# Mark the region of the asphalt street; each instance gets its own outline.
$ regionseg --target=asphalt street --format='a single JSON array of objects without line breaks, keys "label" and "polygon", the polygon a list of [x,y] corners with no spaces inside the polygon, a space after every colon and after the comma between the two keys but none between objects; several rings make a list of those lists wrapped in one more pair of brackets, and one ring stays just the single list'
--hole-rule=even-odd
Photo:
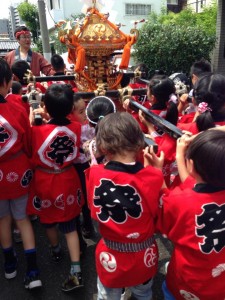
[{"label": "asphalt street", "polygon": [[[85,287],[66,293],[60,290],[61,285],[68,274],[70,266],[69,254],[66,247],[65,238],[61,236],[61,242],[64,253],[63,259],[58,263],[53,263],[50,259],[47,239],[44,230],[37,220],[33,224],[35,233],[37,246],[37,254],[38,264],[41,272],[42,288],[31,291],[26,290],[23,285],[23,278],[25,273],[26,267],[22,244],[15,244],[15,248],[18,256],[18,270],[16,278],[9,280],[4,279],[3,256],[0,250],[0,300],[68,300],[72,299],[79,300],[93,300],[97,299],[96,276],[95,262],[94,257],[95,247],[99,237],[97,231],[94,238],[86,241],[88,246],[81,260],[82,271],[85,283]],[[153,290],[154,300],[163,300],[161,289],[161,285],[164,278],[164,268],[165,262],[169,260],[172,247],[169,241],[160,236],[157,236],[157,241],[159,248],[160,259],[158,273],[154,280],[154,285]],[[126,293],[126,299],[130,297],[129,290]]]}]

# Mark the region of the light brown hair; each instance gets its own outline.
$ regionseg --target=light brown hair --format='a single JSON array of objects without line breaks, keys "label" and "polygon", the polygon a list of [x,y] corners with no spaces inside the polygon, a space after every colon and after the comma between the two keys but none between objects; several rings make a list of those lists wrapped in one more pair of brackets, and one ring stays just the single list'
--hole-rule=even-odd
[{"label": "light brown hair", "polygon": [[103,154],[109,153],[110,154],[122,153],[125,151],[138,153],[140,149],[144,148],[144,137],[142,132],[138,123],[129,113],[123,112],[118,112],[116,113],[112,113],[106,116],[99,122],[98,127],[96,138],[96,143],[98,151]]}]

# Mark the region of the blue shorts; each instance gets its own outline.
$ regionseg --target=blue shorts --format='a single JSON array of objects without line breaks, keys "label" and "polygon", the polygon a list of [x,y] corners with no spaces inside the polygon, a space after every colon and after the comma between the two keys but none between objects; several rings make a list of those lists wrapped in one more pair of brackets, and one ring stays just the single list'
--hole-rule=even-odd
[{"label": "blue shorts", "polygon": [[22,220],[26,218],[27,217],[26,210],[28,198],[28,194],[26,194],[16,199],[4,200],[0,200],[0,218],[10,215],[16,220]]},{"label": "blue shorts", "polygon": [[[122,296],[123,289],[121,288],[108,288],[104,286],[101,282],[98,276],[97,281],[98,295],[97,300],[119,300],[124,299],[120,296]],[[132,297],[133,296],[138,300],[147,300],[152,299],[152,290],[153,278],[146,283],[131,287],[130,286],[129,289],[132,293]]]},{"label": "blue shorts", "polygon": [[164,300],[176,300],[173,296],[169,291],[166,284],[166,282],[164,279],[162,286],[162,288],[164,296]]}]

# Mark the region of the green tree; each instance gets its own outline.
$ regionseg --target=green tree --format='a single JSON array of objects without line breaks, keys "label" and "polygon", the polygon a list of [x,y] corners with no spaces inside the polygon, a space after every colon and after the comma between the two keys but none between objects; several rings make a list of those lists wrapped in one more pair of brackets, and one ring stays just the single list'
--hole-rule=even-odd
[{"label": "green tree", "polygon": [[217,3],[215,0],[208,6],[204,6],[201,13],[195,13],[192,9],[188,8],[183,10],[179,13],[174,13],[170,11],[167,14],[164,10],[158,17],[157,21],[161,24],[171,24],[178,25],[193,26],[197,26],[201,27],[204,31],[210,34],[215,34],[216,32],[216,28],[217,8]]},{"label": "green tree", "polygon": [[[147,22],[141,27],[138,41],[134,46],[134,58],[136,62],[141,62],[146,64],[150,71],[150,77],[158,69],[164,70],[169,75],[174,72],[183,72],[188,74],[191,66],[193,62],[203,57],[210,61],[211,59],[211,53],[215,45],[216,39],[216,6],[214,3],[212,6],[203,10],[202,14],[198,14],[189,9],[186,9],[177,14],[170,12],[166,13],[162,12],[160,15],[150,14]],[[208,14],[212,17],[207,18]]]},{"label": "green tree", "polygon": [[50,43],[53,44],[54,48],[54,51],[59,54],[61,54],[67,52],[67,48],[64,44],[59,41],[58,34],[58,29],[54,30],[56,31],[51,32],[50,37]]},{"label": "green tree", "polygon": [[217,10],[218,6],[216,1],[215,1],[210,5],[212,6],[208,6],[204,7],[202,12],[198,14],[197,15],[197,19],[196,23],[197,25],[202,27],[205,31],[207,33],[211,35],[216,34],[216,26],[217,14]]},{"label": "green tree", "polygon": [[26,25],[30,30],[32,33],[33,40],[36,44],[37,42],[40,30],[40,26],[38,13],[38,9],[36,5],[32,4],[27,1],[20,3],[17,8],[19,15]]}]

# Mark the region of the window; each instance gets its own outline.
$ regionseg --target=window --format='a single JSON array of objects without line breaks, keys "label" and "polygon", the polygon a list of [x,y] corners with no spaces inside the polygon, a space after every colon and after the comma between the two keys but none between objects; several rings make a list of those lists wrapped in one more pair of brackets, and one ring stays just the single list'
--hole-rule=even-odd
[{"label": "window", "polygon": [[200,3],[201,8],[204,8],[202,7],[206,5],[206,1],[205,0],[201,0]]},{"label": "window", "polygon": [[125,6],[125,14],[128,15],[142,15],[140,16],[148,15],[151,11],[151,5],[141,4],[134,4],[126,3]]},{"label": "window", "polygon": [[49,2],[50,6],[49,4],[50,10],[55,9],[60,9],[60,0],[50,0]]},{"label": "window", "polygon": [[178,5],[178,0],[167,0],[167,4],[170,5]]}]

